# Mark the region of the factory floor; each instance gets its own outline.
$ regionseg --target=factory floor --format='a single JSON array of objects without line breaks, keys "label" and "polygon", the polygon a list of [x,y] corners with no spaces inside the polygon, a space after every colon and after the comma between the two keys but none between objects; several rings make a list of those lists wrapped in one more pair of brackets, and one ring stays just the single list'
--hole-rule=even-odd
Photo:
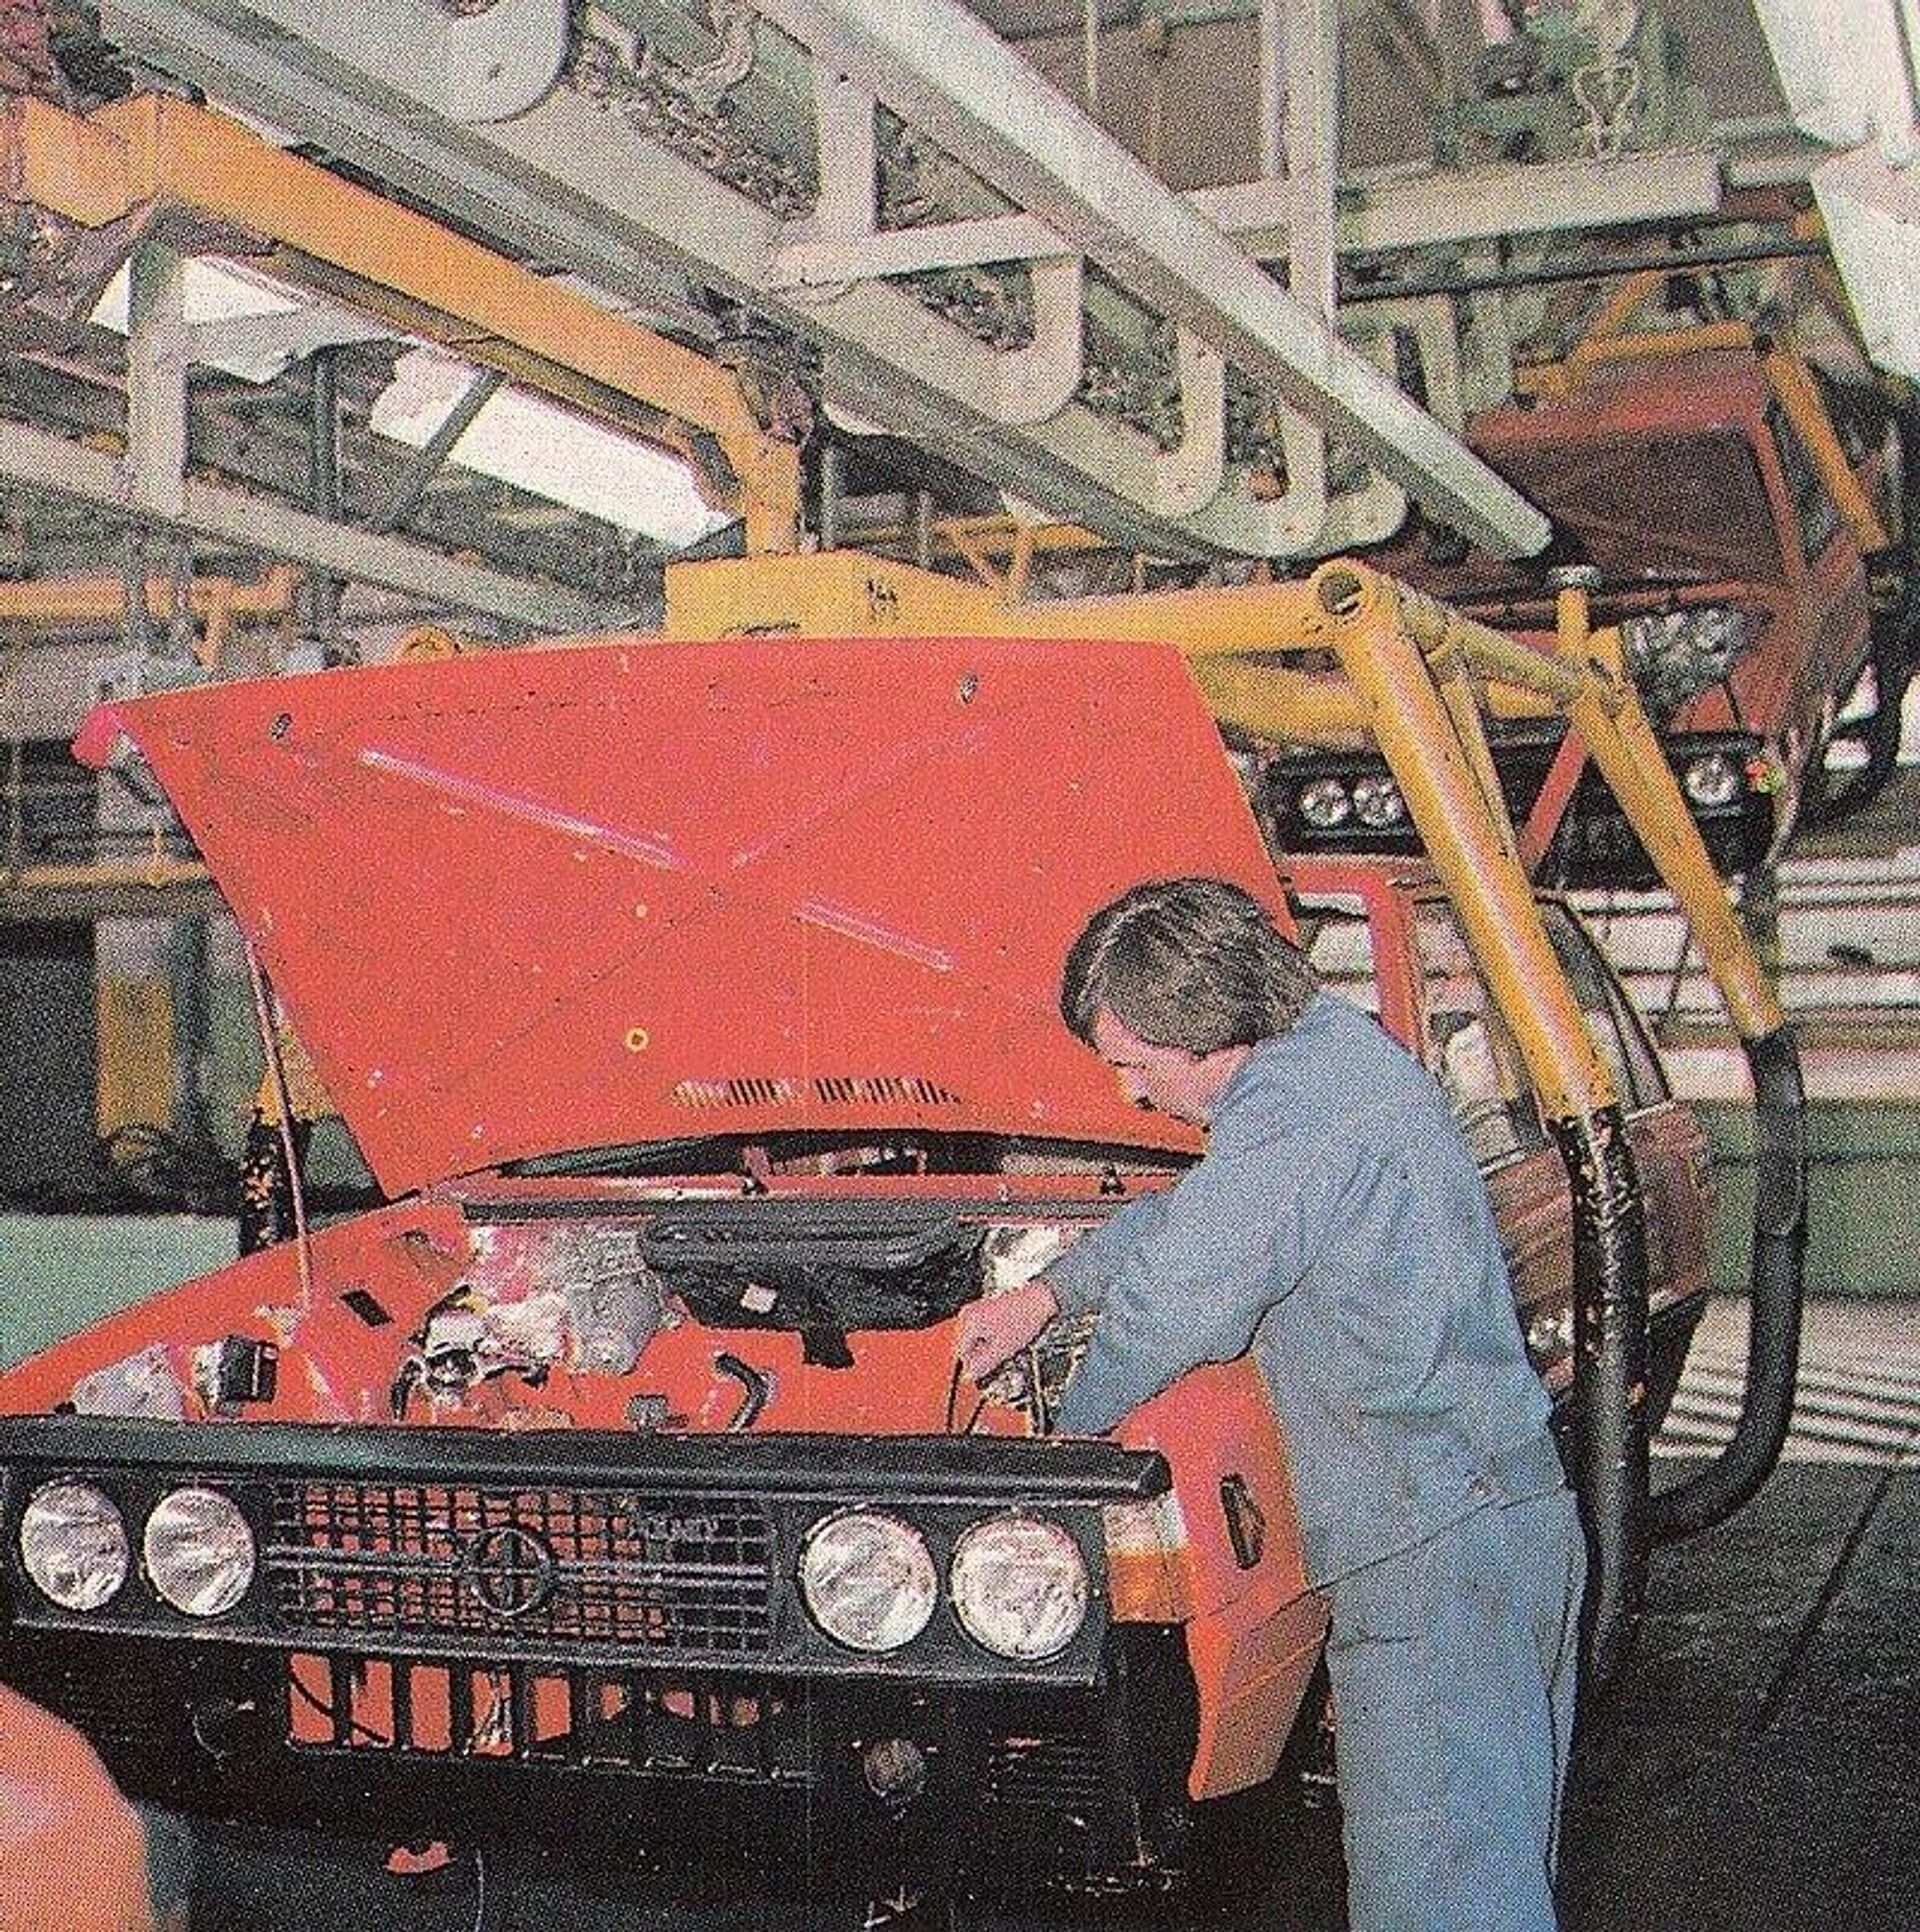
[{"label": "factory floor", "polygon": [[[1899,1932],[1920,1923],[1920,1302],[1813,1304],[1790,1453],[1757,1500],[1725,1526],[1656,1554],[1637,1648],[1625,1681],[1586,1721],[1569,1811],[1562,1889],[1566,1932]],[[383,1847],[248,1831],[202,1837],[194,1923],[200,1932],[298,1932],[345,1923],[473,1932],[765,1932],[889,1923],[883,1904],[825,1914],[761,1883],[754,1870],[715,1862],[694,1899],[649,1881],[580,1880],[561,1855],[508,1854],[480,1832],[438,1872],[403,1880],[385,1870]],[[1067,1932],[1076,1927],[1177,1927],[1199,1932],[1336,1932],[1345,1925],[1337,1814],[1327,1798],[1303,1807],[1225,1806],[1203,1826],[1192,1889],[1146,1901],[1036,1899],[948,1918],[925,1911],[895,1921],[903,1930],[963,1923],[991,1932]],[[1742,1350],[1743,1309],[1714,1304],[1655,1466],[1662,1484],[1725,1432]]]}]

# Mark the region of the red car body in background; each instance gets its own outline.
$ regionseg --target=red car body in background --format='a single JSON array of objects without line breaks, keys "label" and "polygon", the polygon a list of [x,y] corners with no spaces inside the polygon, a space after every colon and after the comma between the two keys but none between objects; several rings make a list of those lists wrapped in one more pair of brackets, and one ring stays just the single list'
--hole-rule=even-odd
[{"label": "red car body in background", "polygon": [[[1594,357],[1574,364],[1471,424],[1472,446],[1548,515],[1556,528],[1552,559],[1592,571],[1594,622],[1621,625],[1624,654],[1716,863],[1735,874],[1778,855],[1802,818],[1834,805],[1855,776],[1826,773],[1824,758],[1840,712],[1863,680],[1883,703],[1873,759],[1888,753],[1912,654],[1904,607],[1875,614],[1868,553],[1888,550],[1897,516],[1898,465],[1885,436],[1842,435],[1807,365],[1791,350],[1760,351],[1750,342]],[[1576,884],[1646,883],[1651,868],[1603,787],[1558,753],[1558,730],[1513,724],[1495,742],[1504,788],[1517,821],[1538,815],[1543,877]],[[1410,850],[1411,826],[1371,760],[1319,753],[1282,756],[1270,765],[1265,801],[1289,850]],[[1408,539],[1382,561],[1410,581],[1546,651],[1556,643],[1547,563],[1521,565]]]}]

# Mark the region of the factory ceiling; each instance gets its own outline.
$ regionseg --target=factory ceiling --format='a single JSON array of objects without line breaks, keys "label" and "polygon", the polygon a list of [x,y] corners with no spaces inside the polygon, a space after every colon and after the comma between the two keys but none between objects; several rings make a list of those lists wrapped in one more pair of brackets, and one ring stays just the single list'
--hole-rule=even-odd
[{"label": "factory ceiling", "polygon": [[165,656],[175,578],[254,580],[285,559],[305,577],[266,654],[328,662],[386,649],[426,622],[485,639],[647,620],[669,556],[852,541],[975,559],[1040,522],[1087,533],[1043,552],[1082,589],[1109,558],[1213,575],[1295,566],[1388,536],[1411,515],[1508,556],[1540,549],[1546,521],[1462,441],[1466,420],[1510,394],[1516,365],[1561,355],[1629,274],[1670,270],[1648,312],[1793,322],[1818,353],[1859,356],[1808,186],[1838,135],[1807,106],[1827,69],[1775,70],[1790,8],[1770,0],[1010,0],[602,0],[377,0],[320,8],[300,0],[18,0],[4,11],[8,206],[0,284],[0,574],[33,582],[106,572],[127,583],[129,644]]}]

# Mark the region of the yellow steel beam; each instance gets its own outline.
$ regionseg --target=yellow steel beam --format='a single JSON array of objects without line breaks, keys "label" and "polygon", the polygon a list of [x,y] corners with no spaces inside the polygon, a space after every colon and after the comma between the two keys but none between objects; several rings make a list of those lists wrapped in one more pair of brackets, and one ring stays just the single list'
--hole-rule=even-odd
[{"label": "yellow steel beam", "polygon": [[1826,486],[1862,553],[1869,555],[1885,547],[1891,539],[1844,451],[1827,406],[1805,361],[1795,349],[1777,346],[1766,353],[1762,362],[1774,394],[1808,450]]},{"label": "yellow steel beam", "polygon": [[[1768,975],[1734,909],[1682,798],[1671,766],[1642,707],[1636,702],[1608,714],[1593,695],[1584,695],[1569,708],[1569,726],[1580,733],[1664,882],[1679,902],[1737,1032],[1745,1039],[1761,1038],[1783,1025],[1783,1014]],[[1596,693],[1608,682],[1626,685],[1617,629],[1578,637],[1576,618],[1566,648],[1596,674],[1589,681],[1589,693]]]},{"label": "yellow steel beam", "polygon": [[[122,622],[126,608],[125,582],[117,576],[0,580],[0,621],[42,628],[64,628]],[[244,583],[223,577],[196,577],[188,587],[188,607],[202,621],[282,618],[292,611],[297,574],[291,565],[274,565],[256,582]],[[148,607],[163,614],[172,612],[177,588],[171,578],[153,577],[145,584]]]},{"label": "yellow steel beam", "polygon": [[[666,637],[696,639],[748,634],[1032,636],[1171,643],[1196,665],[1254,657],[1327,653],[1332,620],[1306,581],[1017,603],[993,587],[846,550],[812,555],[711,561],[666,567]],[[1578,681],[1551,657],[1407,591],[1408,606],[1427,639],[1465,653],[1477,678],[1501,677],[1484,694],[1493,712],[1504,718],[1554,717]],[[1278,695],[1258,707],[1271,715],[1263,735],[1309,737],[1310,731],[1293,731]],[[1333,729],[1326,693],[1316,689],[1308,698],[1316,717]],[[1253,703],[1251,684],[1236,676],[1233,687],[1244,703]]]},{"label": "yellow steel beam", "polygon": [[1570,395],[1598,368],[1625,362],[1652,359],[1701,350],[1753,347],[1754,335],[1747,323],[1729,321],[1694,325],[1678,329],[1617,334],[1583,340],[1560,362],[1516,368],[1513,386],[1517,395],[1555,397]]},{"label": "yellow steel beam", "polygon": [[707,639],[754,634],[856,635],[1005,634],[1022,626],[998,593],[984,585],[847,550],[669,565],[665,573],[666,612],[663,635],[671,639]]},{"label": "yellow steel beam", "polygon": [[[1570,728],[1578,733],[1701,943],[1705,962],[1742,1037],[1759,1037],[1781,1025],[1779,1005],[1710,858],[1677,780],[1621,661],[1618,631],[1590,633],[1587,595],[1581,589],[1560,592],[1555,673],[1571,687],[1564,705]],[[1329,608],[1354,621],[1391,609],[1395,624],[1427,652],[1452,635],[1441,608],[1360,565],[1343,560],[1321,566],[1313,578]],[[1433,830],[1421,819],[1421,832],[1438,864]],[[1341,661],[1354,676],[1353,652],[1343,648]]]},{"label": "yellow steel beam", "polygon": [[1343,562],[1316,570],[1310,585],[1331,623],[1332,642],[1366,712],[1368,723],[1461,920],[1463,931],[1490,984],[1551,1118],[1586,1116],[1616,1101],[1611,1081],[1587,1034],[1583,1017],[1547,936],[1530,883],[1495,824],[1419,640],[1403,619],[1392,580]]},{"label": "yellow steel beam", "polygon": [[517,374],[537,384],[545,362],[712,434],[739,483],[750,549],[791,551],[798,536],[799,464],[797,448],[762,429],[734,375],[703,355],[617,315],[439,224],[273,147],[233,120],[172,97],[147,94],[108,105],[82,120],[38,99],[14,99],[0,125],[0,174],[14,195],[86,225],[100,226],[152,201],[178,205],[393,292],[445,321],[437,333],[464,357],[487,365],[492,345],[501,345]]},{"label": "yellow steel beam", "polygon": [[1464,657],[1455,656],[1443,662],[1428,659],[1434,682],[1477,787],[1503,854],[1516,865],[1520,864],[1518,840],[1485,729],[1481,704]]},{"label": "yellow steel beam", "polygon": [[[1393,599],[1399,617],[1439,672],[1458,661],[1481,679],[1529,693],[1557,707],[1565,707],[1581,690],[1581,677],[1551,657],[1406,586],[1394,584]],[[1338,581],[1337,575],[1323,571],[1316,576],[1328,585]]]},{"label": "yellow steel beam", "polygon": [[[1036,522],[1006,514],[982,514],[936,518],[930,526],[936,550],[958,555],[974,566],[979,558],[1000,559],[1024,550],[1036,554],[1068,554],[1115,548],[1111,541],[1081,526],[1063,522]],[[853,540],[865,549],[910,542],[913,533],[909,525],[900,523],[869,526],[861,523],[852,534]]]},{"label": "yellow steel beam", "polygon": [[1363,706],[1345,675],[1315,674],[1241,659],[1203,658],[1191,664],[1195,679],[1216,718],[1258,739],[1287,740],[1347,749],[1366,742],[1367,722]]},{"label": "yellow steel beam", "polygon": [[1590,341],[1614,338],[1622,334],[1635,311],[1670,278],[1667,270],[1647,269],[1628,275],[1612,291],[1585,329],[1583,339]]}]

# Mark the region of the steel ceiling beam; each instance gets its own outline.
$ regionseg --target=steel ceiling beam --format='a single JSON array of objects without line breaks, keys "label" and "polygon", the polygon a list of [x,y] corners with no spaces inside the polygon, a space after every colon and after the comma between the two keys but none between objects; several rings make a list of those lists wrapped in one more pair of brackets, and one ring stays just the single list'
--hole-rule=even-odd
[{"label": "steel ceiling beam", "polygon": [[[170,520],[179,527],[255,554],[302,563],[356,581],[421,597],[435,606],[482,614],[531,631],[560,632],[618,628],[632,618],[631,610],[589,599],[565,588],[518,579],[403,540],[354,530],[261,496],[188,478],[181,478],[179,508]],[[113,454],[23,425],[0,423],[0,478],[64,496],[124,516],[132,514],[126,469]]]},{"label": "steel ceiling beam", "polygon": [[1548,521],[1499,476],[1268,275],[954,0],[924,0],[908,9],[891,0],[759,0],[764,14],[971,167],[1141,299],[1342,438],[1439,517],[1499,555],[1531,554],[1547,543]]},{"label": "steel ceiling beam", "polygon": [[[507,577],[568,583],[611,606],[627,602],[626,575],[597,576],[607,565],[598,545],[513,533],[489,519],[494,506],[520,502],[519,494],[476,474],[450,491],[430,491],[410,518],[406,536],[413,542],[500,570]],[[202,380],[190,393],[192,451],[196,469],[231,486],[284,502],[299,502],[307,471],[303,419],[249,388],[236,393]],[[85,362],[42,363],[30,352],[0,356],[0,413],[103,448],[116,447],[126,433],[126,401],[120,380],[87,377]],[[362,519],[393,495],[416,453],[368,433],[349,446],[351,497]],[[29,564],[38,576],[84,574],[97,567],[101,546],[70,534],[56,539],[36,526],[10,568]],[[95,520],[85,505],[35,493],[34,503]],[[110,354],[94,341],[80,353],[100,355],[103,369],[118,351],[118,337]]]},{"label": "steel ceiling beam", "polygon": [[[1337,222],[1340,254],[1350,256],[1551,233],[1654,224],[1712,215],[1723,205],[1719,169],[1713,154],[1626,155],[1609,161],[1513,164],[1343,187]],[[1072,252],[1066,242],[1036,215],[1018,214],[935,223],[850,238],[811,236],[782,244],[774,264],[778,285],[823,287],[869,276],[905,275],[946,268],[1048,258]],[[1287,181],[1280,177],[1189,191],[1186,201],[1257,261],[1285,261],[1291,246]]]}]

